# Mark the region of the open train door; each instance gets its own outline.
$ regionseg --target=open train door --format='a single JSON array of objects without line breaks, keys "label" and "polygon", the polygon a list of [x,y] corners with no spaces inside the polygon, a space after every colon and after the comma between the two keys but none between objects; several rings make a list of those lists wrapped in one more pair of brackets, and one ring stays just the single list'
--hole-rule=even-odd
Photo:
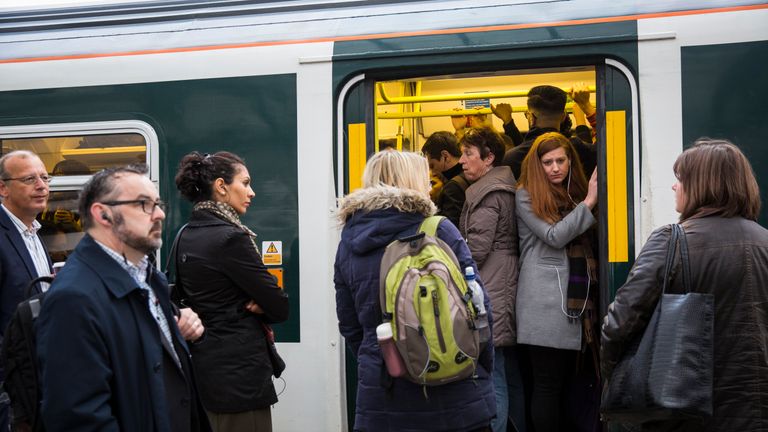
[{"label": "open train door", "polygon": [[638,96],[636,80],[630,69],[618,61],[606,59],[604,64],[598,65],[596,70],[598,89],[598,123],[597,127],[598,163],[600,182],[599,212],[600,260],[600,305],[601,317],[605,315],[608,305],[613,299],[618,288],[622,286],[634,261],[636,248],[640,241],[640,158],[638,112]]}]

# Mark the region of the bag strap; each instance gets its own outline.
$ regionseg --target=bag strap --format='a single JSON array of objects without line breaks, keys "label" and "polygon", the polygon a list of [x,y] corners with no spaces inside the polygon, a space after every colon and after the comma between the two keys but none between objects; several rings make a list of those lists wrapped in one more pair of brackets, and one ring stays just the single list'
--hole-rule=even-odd
[{"label": "bag strap", "polygon": [[676,226],[678,224],[670,224],[671,233],[668,244],[665,262],[665,266],[663,282],[662,289],[662,296],[666,293],[666,289],[670,278],[670,275],[673,265],[676,247],[678,242],[679,232]]},{"label": "bag strap", "polygon": [[43,283],[48,283],[49,285],[54,281],[54,277],[50,275],[46,275],[44,276],[40,276],[30,281],[25,288],[24,293],[24,299],[28,299],[35,295],[44,293],[40,284]]},{"label": "bag strap", "polygon": [[686,293],[691,292],[691,280],[689,260],[689,255],[687,241],[684,229],[681,224],[676,224],[674,225],[678,232],[678,240],[681,258],[681,267],[683,283]]},{"label": "bag strap", "polygon": [[[184,224],[178,231],[175,237],[169,254],[166,260],[165,271],[166,277],[169,281],[169,285],[174,287],[180,295],[178,297],[179,301],[185,297],[179,274],[178,256],[177,249],[181,236],[188,224]],[[174,269],[173,278],[171,278],[170,267],[170,263],[173,263]]]},{"label": "bag strap", "polygon": [[433,237],[436,235],[437,229],[440,223],[446,217],[442,216],[433,215],[424,219],[419,229],[419,233],[424,233],[428,235]]}]

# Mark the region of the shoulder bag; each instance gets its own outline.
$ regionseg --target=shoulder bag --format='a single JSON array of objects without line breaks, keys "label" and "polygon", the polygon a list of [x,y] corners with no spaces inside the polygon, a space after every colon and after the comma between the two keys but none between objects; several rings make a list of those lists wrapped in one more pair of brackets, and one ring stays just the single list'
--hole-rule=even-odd
[{"label": "shoulder bag", "polygon": [[[712,416],[714,296],[710,294],[691,292],[691,281],[687,243],[682,225],[674,224],[668,247],[661,295],[651,318],[644,332],[631,344],[606,384],[601,403],[602,419],[622,423],[641,423],[657,420],[701,418]],[[675,250],[679,250],[681,271],[685,294],[672,294],[665,292],[670,282],[670,275],[675,259]]]}]

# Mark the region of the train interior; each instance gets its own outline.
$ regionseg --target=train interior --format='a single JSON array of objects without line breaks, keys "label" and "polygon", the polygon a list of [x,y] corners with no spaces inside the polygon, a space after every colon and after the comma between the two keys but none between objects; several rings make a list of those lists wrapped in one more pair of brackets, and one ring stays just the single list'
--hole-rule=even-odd
[{"label": "train interior", "polygon": [[[447,131],[461,135],[465,119],[469,117],[468,125],[487,125],[504,134],[504,122],[492,112],[491,106],[508,103],[512,108],[512,119],[524,138],[529,128],[526,103],[528,90],[539,85],[554,85],[568,92],[574,87],[589,90],[591,103],[597,110],[598,119],[601,114],[596,91],[599,84],[595,66],[568,67],[429,76],[375,82],[372,86],[375,92],[375,140],[365,140],[365,133],[355,133],[354,128],[361,125],[349,125],[348,179],[349,191],[361,187],[361,176],[367,158],[375,152],[389,148],[400,151],[420,152],[427,138],[437,131]],[[580,372],[573,377],[572,393],[566,402],[572,415],[566,421],[576,430],[581,430],[587,424],[595,430],[600,430],[598,414],[600,391],[596,368],[599,341],[595,341],[592,349],[587,349],[579,356]],[[566,109],[569,115],[571,134],[578,124],[591,127],[569,96]],[[348,366],[352,359],[348,358],[347,378],[354,382],[355,371]],[[599,230],[594,230],[593,245],[597,257]],[[601,294],[596,288],[590,297],[599,306]],[[592,329],[596,328],[599,312],[593,308]],[[526,359],[520,359],[522,368],[526,363]],[[507,430],[514,430],[511,421]],[[601,266],[607,261],[603,258],[599,262]],[[433,183],[439,181],[433,173]],[[525,382],[529,392],[531,383]]]}]

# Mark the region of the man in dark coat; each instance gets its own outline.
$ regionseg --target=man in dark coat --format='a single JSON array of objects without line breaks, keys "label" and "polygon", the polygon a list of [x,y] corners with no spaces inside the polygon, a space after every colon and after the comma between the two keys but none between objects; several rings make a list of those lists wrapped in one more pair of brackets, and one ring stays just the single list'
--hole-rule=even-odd
[{"label": "man in dark coat", "polygon": [[458,228],[462,210],[465,200],[465,191],[470,184],[464,176],[462,166],[459,162],[461,152],[455,135],[446,131],[440,131],[432,134],[426,141],[421,150],[423,155],[427,158],[428,164],[433,175],[438,174],[442,175],[445,183],[434,201],[438,208],[438,214],[446,217]]},{"label": "man in dark coat", "polygon": [[[174,317],[166,279],[148,263],[147,254],[160,247],[162,222],[165,216],[157,190],[146,175],[146,167],[142,165],[103,170],[95,175],[82,191],[79,206],[83,226],[87,233],[56,278],[44,301],[37,327],[37,349],[41,368],[42,416],[46,431],[78,431],[107,430],[173,432],[209,432],[210,427],[198,398],[187,347]],[[186,327],[194,328],[190,340],[202,335],[201,323],[194,316]]]},{"label": "man in dark coat", "polygon": [[[520,177],[522,163],[536,138],[547,132],[560,132],[560,125],[566,117],[565,107],[568,95],[560,88],[547,85],[535,86],[529,91],[527,103],[528,109],[526,116],[529,122],[529,131],[526,135],[523,143],[506,152],[503,163],[511,167],[516,179]],[[594,145],[585,143],[576,137],[570,137],[571,141],[578,154],[584,168],[585,175],[589,177],[596,166],[596,149]]]},{"label": "man in dark coat", "polygon": [[[0,268],[0,344],[11,317],[17,306],[24,298],[25,287],[36,277],[51,275],[51,262],[46,249],[37,233],[41,226],[35,217],[46,208],[49,194],[49,177],[44,164],[35,154],[27,151],[12,151],[0,158],[0,196],[2,200],[0,207]],[[0,403],[0,430],[8,430],[8,407],[7,403]],[[21,412],[15,412],[16,420],[22,422],[27,420]],[[4,365],[0,370],[0,382],[4,379]]]}]

